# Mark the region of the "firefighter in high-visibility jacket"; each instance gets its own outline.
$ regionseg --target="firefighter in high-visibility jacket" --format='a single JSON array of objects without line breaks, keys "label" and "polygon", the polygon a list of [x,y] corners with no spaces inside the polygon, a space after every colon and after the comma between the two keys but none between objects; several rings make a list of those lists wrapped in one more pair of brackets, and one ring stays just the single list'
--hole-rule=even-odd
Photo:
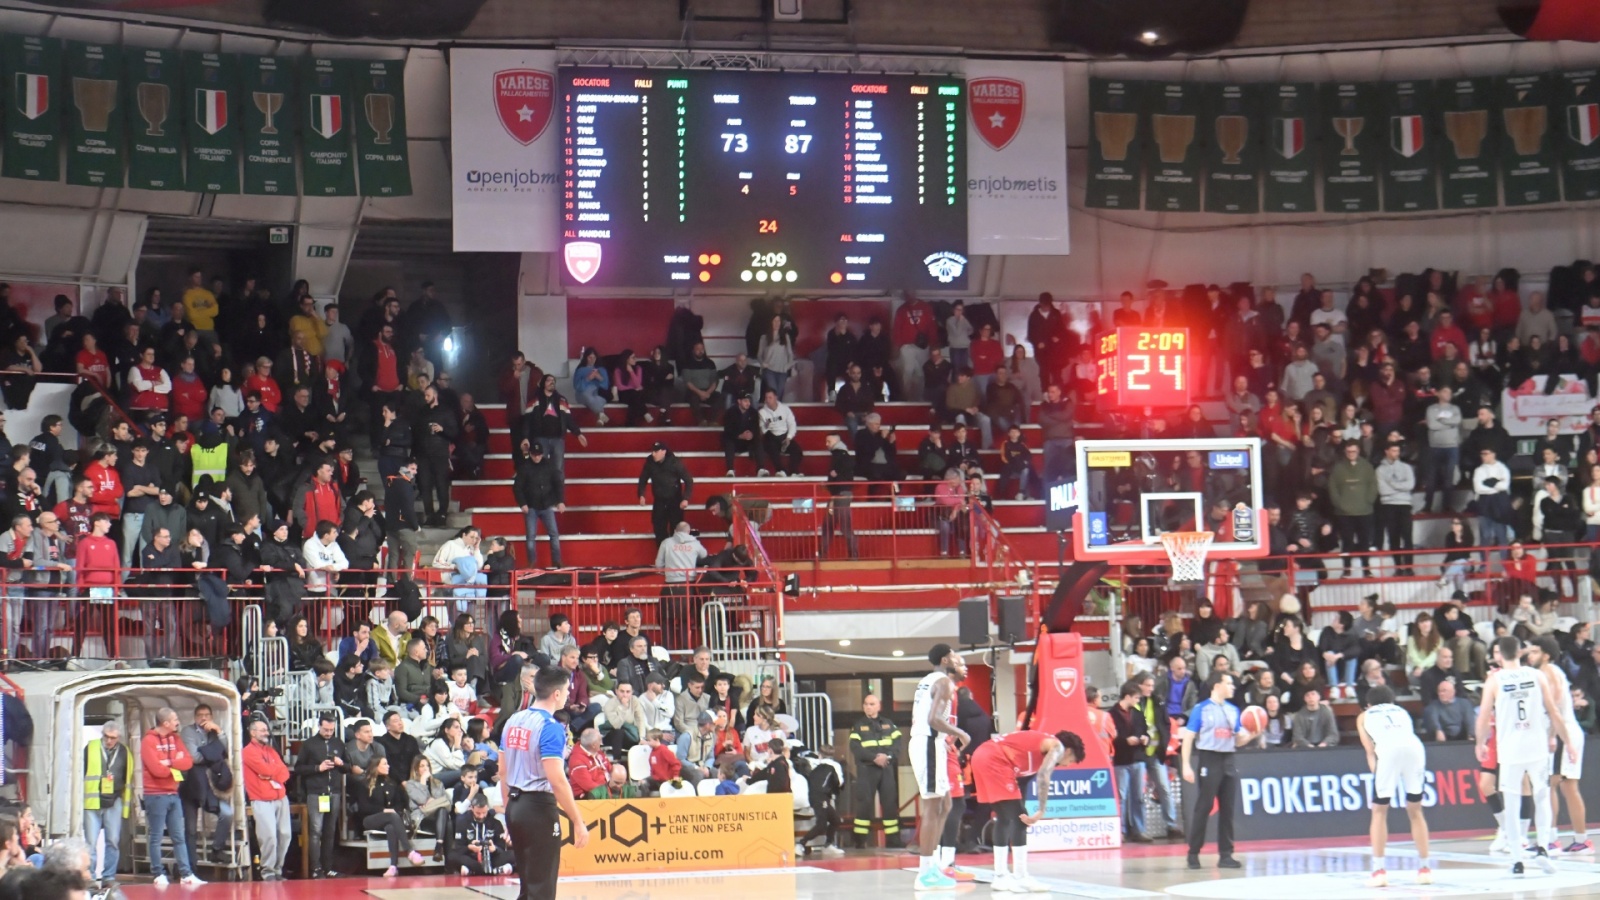
[{"label": "firefighter in high-visibility jacket", "polygon": [[901,732],[891,720],[880,716],[881,702],[877,696],[868,694],[863,701],[864,716],[851,731],[849,739],[855,762],[856,774],[855,782],[854,845],[859,849],[866,845],[876,808],[880,807],[886,846],[902,847],[899,822],[898,755]]},{"label": "firefighter in high-visibility jacket", "polygon": [[102,728],[102,737],[88,742],[84,751],[83,799],[85,839],[91,848],[97,847],[101,831],[105,832],[106,842],[100,870],[94,877],[97,882],[108,885],[113,883],[118,867],[121,829],[132,812],[132,791],[134,780],[134,760],[122,738],[117,722],[106,722]]}]

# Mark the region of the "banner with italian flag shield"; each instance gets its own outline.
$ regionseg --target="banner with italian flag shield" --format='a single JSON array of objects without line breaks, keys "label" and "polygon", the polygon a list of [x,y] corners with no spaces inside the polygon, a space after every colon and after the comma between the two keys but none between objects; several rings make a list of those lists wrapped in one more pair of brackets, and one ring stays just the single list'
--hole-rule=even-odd
[{"label": "banner with italian flag shield", "polygon": [[302,183],[305,196],[354,196],[357,192],[356,170],[352,147],[352,132],[348,118],[352,68],[362,61],[313,58],[305,61],[300,68]]},{"label": "banner with italian flag shield", "polygon": [[3,161],[0,165],[0,176],[46,181],[58,181],[61,177],[61,143],[63,97],[67,96],[63,83],[63,44],[57,39],[6,34],[3,39],[3,69],[5,88],[5,136]]},{"label": "banner with italian flag shield", "polygon": [[1591,69],[1561,73],[1557,78],[1557,107],[1562,121],[1560,146],[1563,193],[1567,202],[1600,199],[1600,71]]},{"label": "banner with italian flag shield", "polygon": [[237,123],[240,94],[237,59],[231,54],[189,52],[184,54],[185,134],[188,146],[186,184],[188,191],[235,194],[240,192],[240,152],[242,133]]},{"label": "banner with italian flag shield", "polygon": [[1437,148],[1427,114],[1433,107],[1434,85],[1433,81],[1402,81],[1383,84],[1382,93],[1388,138],[1383,158],[1383,210],[1393,212],[1424,211],[1438,209]]}]

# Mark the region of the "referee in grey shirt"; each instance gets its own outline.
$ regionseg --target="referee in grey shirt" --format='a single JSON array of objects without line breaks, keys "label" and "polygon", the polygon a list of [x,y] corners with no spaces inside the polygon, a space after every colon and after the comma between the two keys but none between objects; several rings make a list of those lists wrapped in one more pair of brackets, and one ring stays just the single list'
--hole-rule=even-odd
[{"label": "referee in grey shirt", "polygon": [[563,812],[571,823],[573,848],[584,848],[589,836],[565,773],[566,727],[553,716],[567,704],[571,673],[558,667],[540,668],[524,666],[523,675],[534,673],[534,699],[531,705],[513,715],[503,728],[502,765],[508,794],[507,823],[512,842],[515,870],[521,882],[521,900],[555,900],[562,844],[560,816]]},{"label": "referee in grey shirt", "polygon": [[1189,869],[1200,869],[1199,852],[1205,841],[1207,823],[1214,800],[1217,806],[1217,840],[1220,868],[1240,868],[1241,864],[1233,857],[1233,815],[1239,780],[1234,759],[1237,747],[1256,737],[1241,726],[1241,710],[1231,701],[1235,691],[1234,677],[1228,673],[1215,673],[1208,681],[1209,697],[1195,706],[1182,730],[1182,777],[1186,783],[1197,784],[1197,772],[1194,757],[1198,751],[1198,793],[1189,824],[1189,849],[1187,861]]}]

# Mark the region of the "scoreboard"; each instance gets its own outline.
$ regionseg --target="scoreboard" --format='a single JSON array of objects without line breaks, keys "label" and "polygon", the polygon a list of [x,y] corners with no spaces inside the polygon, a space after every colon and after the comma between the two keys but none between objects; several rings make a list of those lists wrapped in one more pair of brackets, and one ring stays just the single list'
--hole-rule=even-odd
[{"label": "scoreboard", "polygon": [[825,73],[565,67],[559,70],[563,187],[561,232],[563,283],[571,286],[850,289],[965,289],[967,283],[966,84],[960,77]]},{"label": "scoreboard", "polygon": [[1122,326],[1100,337],[1097,344],[1096,395],[1116,406],[1141,407],[1173,407],[1188,406],[1190,402],[1190,379],[1192,355],[1188,328],[1152,329],[1136,326]]}]

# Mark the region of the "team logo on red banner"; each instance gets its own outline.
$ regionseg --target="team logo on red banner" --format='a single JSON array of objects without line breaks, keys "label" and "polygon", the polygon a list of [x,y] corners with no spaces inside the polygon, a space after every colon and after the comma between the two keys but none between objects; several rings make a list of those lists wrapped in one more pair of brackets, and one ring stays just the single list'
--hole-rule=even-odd
[{"label": "team logo on red banner", "polygon": [[502,125],[513,138],[523,145],[529,145],[544,133],[550,122],[553,110],[553,74],[528,68],[497,71],[493,77],[496,108]]},{"label": "team logo on red banner", "polygon": [[602,246],[597,242],[579,241],[566,244],[563,250],[565,264],[570,275],[580,284],[588,282],[599,272],[602,256]]},{"label": "team logo on red banner", "polygon": [[969,81],[969,97],[970,115],[981,139],[994,150],[1003,150],[1018,135],[1025,113],[1025,84],[1020,80],[1002,77],[986,77]]},{"label": "team logo on red banner", "polygon": [[1065,697],[1071,697],[1079,684],[1079,670],[1074,667],[1061,667],[1053,670],[1052,675],[1052,680],[1057,690]]}]

